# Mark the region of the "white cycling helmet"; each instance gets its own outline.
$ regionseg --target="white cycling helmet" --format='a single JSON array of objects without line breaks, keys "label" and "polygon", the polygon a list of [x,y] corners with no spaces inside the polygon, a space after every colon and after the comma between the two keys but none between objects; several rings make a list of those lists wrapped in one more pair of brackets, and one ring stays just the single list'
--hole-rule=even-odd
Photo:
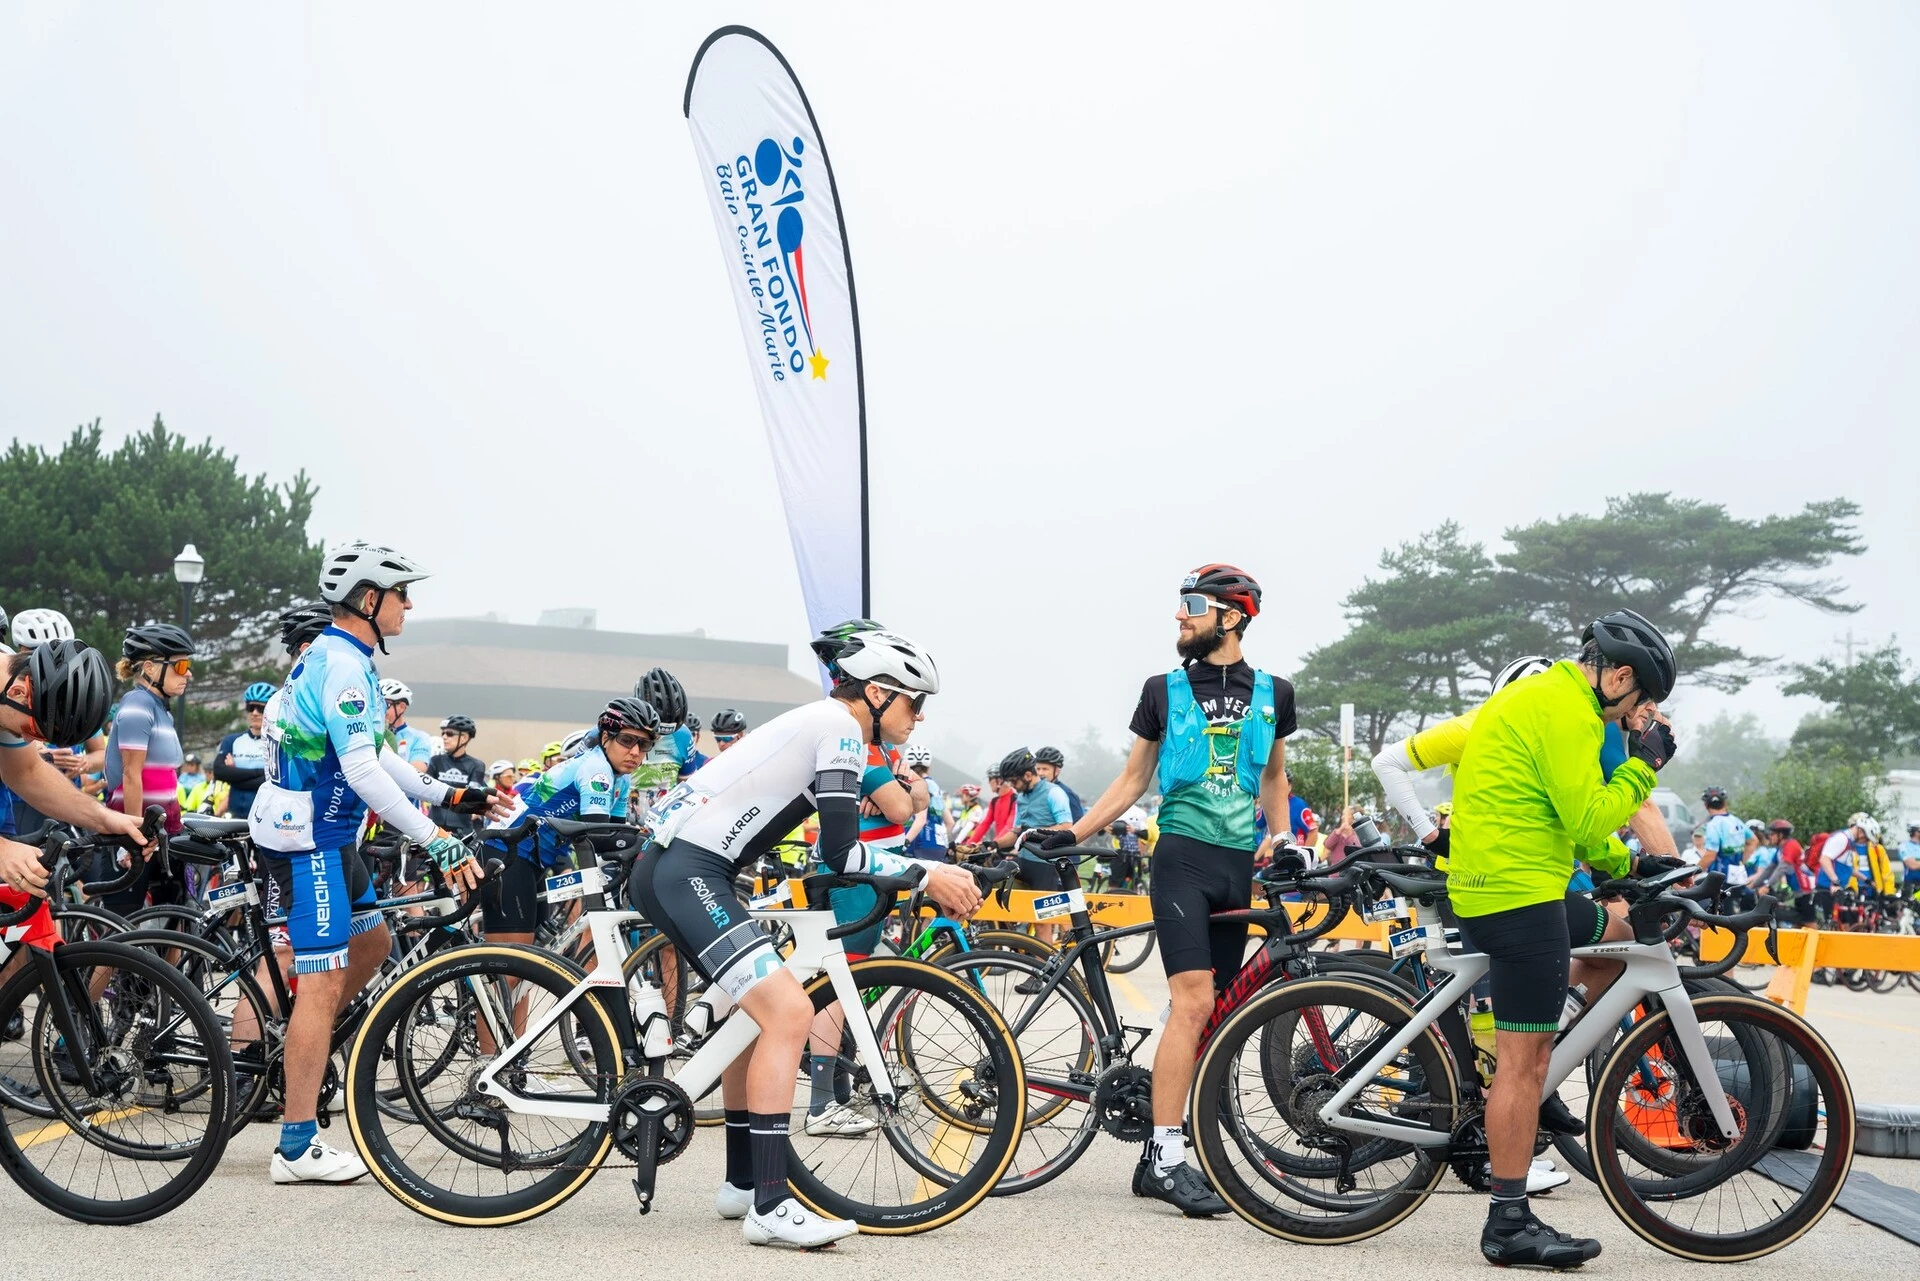
[{"label": "white cycling helmet", "polygon": [[514,762],[508,759],[500,759],[491,763],[488,768],[488,776],[489,780],[496,778],[502,773],[516,768]]},{"label": "white cycling helmet", "polygon": [[379,681],[379,690],[384,701],[388,703],[401,702],[412,703],[413,695],[409,687],[398,679],[386,678]]},{"label": "white cycling helmet", "polygon": [[354,589],[364,584],[385,590],[426,578],[430,575],[416,563],[392,549],[356,541],[337,548],[325,557],[319,581],[320,594],[327,602],[337,604],[345,602]]},{"label": "white cycling helmet", "polygon": [[1863,812],[1857,812],[1848,818],[1848,826],[1861,828],[1869,838],[1877,838],[1880,833],[1880,826],[1873,817]]},{"label": "white cycling helmet", "polygon": [[11,635],[15,646],[21,649],[29,649],[49,641],[75,639],[74,629],[68,617],[55,609],[29,609],[22,611],[12,619]]},{"label": "white cycling helmet", "polygon": [[570,759],[580,754],[586,737],[589,731],[584,728],[573,732],[561,741],[561,755],[563,759]]},{"label": "white cycling helmet", "polygon": [[915,744],[909,744],[902,749],[902,764],[908,767],[921,766],[931,769],[934,762],[933,754],[930,749],[924,746]]},{"label": "white cycling helmet", "polygon": [[1539,655],[1526,655],[1511,661],[1494,676],[1492,683],[1492,691],[1496,692],[1522,678],[1542,673],[1550,669],[1553,664],[1547,657]]},{"label": "white cycling helmet", "polygon": [[940,689],[937,668],[930,656],[914,642],[897,634],[881,630],[855,632],[845,639],[844,646],[836,661],[839,671],[854,679],[873,682],[912,693],[935,694]]}]

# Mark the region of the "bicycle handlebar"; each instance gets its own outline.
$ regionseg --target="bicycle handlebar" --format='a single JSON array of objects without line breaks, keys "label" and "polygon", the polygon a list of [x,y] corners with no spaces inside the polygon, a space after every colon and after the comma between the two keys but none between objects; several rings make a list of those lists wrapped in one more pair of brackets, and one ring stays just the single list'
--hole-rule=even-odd
[{"label": "bicycle handlebar", "polygon": [[921,883],[903,878],[850,872],[829,872],[808,876],[802,880],[802,888],[810,909],[828,906],[831,889],[868,886],[876,890],[876,902],[864,917],[852,923],[838,925],[828,931],[826,937],[830,940],[845,938],[877,925],[893,911],[898,896],[901,892],[916,890]]},{"label": "bicycle handlebar", "polygon": [[[0,929],[24,923],[38,911],[42,903],[61,897],[72,878],[70,855],[110,847],[124,848],[139,857],[149,842],[158,841],[157,855],[164,860],[168,841],[163,829],[166,814],[159,805],[148,805],[143,812],[142,831],[146,839],[107,833],[82,834],[53,822],[33,834],[14,838],[17,843],[37,846],[42,851],[40,862],[50,875],[44,899],[30,894],[22,906],[0,913]],[[121,875],[109,881],[80,884],[90,897],[113,892],[132,884],[141,872],[141,862],[136,856]]]}]

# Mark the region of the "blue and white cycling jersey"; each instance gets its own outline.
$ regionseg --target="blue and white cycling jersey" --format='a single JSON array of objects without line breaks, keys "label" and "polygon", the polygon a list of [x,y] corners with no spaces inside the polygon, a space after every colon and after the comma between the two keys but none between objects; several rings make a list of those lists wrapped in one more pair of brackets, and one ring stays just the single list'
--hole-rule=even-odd
[{"label": "blue and white cycling jersey", "polygon": [[[555,766],[535,780],[517,787],[527,812],[537,816],[570,819],[621,819],[628,814],[630,777],[616,774],[601,749],[596,746]],[[568,844],[542,829],[535,843],[523,842],[519,848],[522,857],[531,857],[544,866],[552,866],[568,853]],[[507,852],[503,842],[489,840],[488,847],[502,853]],[[516,815],[512,821],[517,824],[522,816]]]},{"label": "blue and white cycling jersey", "polygon": [[[682,725],[674,733],[661,737],[648,752],[632,777],[632,790],[636,808],[645,809],[675,787],[680,780],[694,771],[689,767],[691,759],[697,755],[693,751],[694,735]],[[698,763],[706,763],[703,756]]]},{"label": "blue and white cycling jersey", "polygon": [[930,777],[926,781],[929,803],[921,829],[914,837],[909,849],[917,855],[930,854],[936,856],[945,849],[948,839],[945,798],[937,782]]},{"label": "blue and white cycling jersey", "polygon": [[376,748],[383,731],[384,709],[370,647],[344,631],[329,626],[299,659],[281,689],[270,699],[265,713],[266,780],[256,797],[251,817],[255,842],[272,851],[335,850],[354,844],[367,807],[346,780],[340,760],[352,749]]},{"label": "blue and white cycling jersey", "polygon": [[1743,860],[1749,831],[1739,819],[1729,814],[1711,815],[1702,828],[1707,857],[1703,861],[1703,866],[1708,870],[1726,871],[1728,867]]},{"label": "blue and white cycling jersey", "polygon": [[404,723],[391,729],[389,735],[394,753],[411,765],[424,766],[439,750],[438,741],[418,728]]},{"label": "blue and white cycling jersey", "polygon": [[1016,826],[1021,829],[1067,827],[1072,821],[1070,808],[1065,792],[1059,785],[1043,779],[1037,781],[1029,791],[1019,794],[1016,804]]}]

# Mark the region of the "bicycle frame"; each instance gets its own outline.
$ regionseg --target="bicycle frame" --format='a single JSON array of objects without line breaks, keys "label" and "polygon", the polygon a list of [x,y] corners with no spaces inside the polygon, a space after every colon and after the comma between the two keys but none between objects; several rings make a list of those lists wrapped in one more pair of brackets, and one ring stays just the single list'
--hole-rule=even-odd
[{"label": "bicycle frame", "polygon": [[[1571,949],[1575,959],[1602,959],[1624,963],[1626,971],[1556,1038],[1545,1083],[1549,1095],[1649,996],[1660,997],[1697,1086],[1706,1099],[1723,1136],[1734,1137],[1738,1128],[1669,946],[1664,941],[1650,944],[1631,942],[1605,943]],[[1414,1005],[1415,1015],[1366,1060],[1339,1070],[1348,1081],[1318,1112],[1319,1119],[1333,1129],[1392,1139],[1424,1147],[1443,1147],[1451,1142],[1451,1133],[1428,1126],[1341,1114],[1376,1077],[1489,971],[1491,959],[1483,953],[1428,950],[1428,965],[1451,976]]]},{"label": "bicycle frame", "polygon": [[[475,1080],[475,1091],[503,1101],[514,1113],[603,1122],[610,1120],[610,1103],[550,1097],[529,1098],[512,1091],[500,1075],[582,998],[605,1000],[605,993],[616,993],[624,1014],[626,981],[621,966],[627,953],[621,927],[646,919],[642,913],[624,909],[586,913],[595,946],[595,968],[551,1008],[529,1022],[527,1031],[502,1050]],[[826,937],[837,925],[831,913],[788,909],[750,909],[753,919],[788,924],[793,934],[793,950],[783,967],[803,985],[825,972],[843,1011],[863,1009],[862,995],[852,975],[841,941]],[[691,1098],[700,1098],[717,1083],[724,1072],[754,1042],[761,1030],[744,1011],[736,1009],[701,1045],[674,1078]],[[849,1018],[845,1020],[860,1061],[877,1068],[884,1062],[869,1018]],[[875,1069],[871,1074],[874,1091],[891,1106],[897,1099],[890,1072]],[[502,1027],[495,1027],[494,1036],[501,1039]]]}]

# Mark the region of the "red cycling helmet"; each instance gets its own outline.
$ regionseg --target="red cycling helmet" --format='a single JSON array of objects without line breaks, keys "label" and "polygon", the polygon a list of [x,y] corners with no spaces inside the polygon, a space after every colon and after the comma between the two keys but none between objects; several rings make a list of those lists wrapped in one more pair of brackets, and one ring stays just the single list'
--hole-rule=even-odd
[{"label": "red cycling helmet", "polygon": [[1262,593],[1259,584],[1246,572],[1232,565],[1223,563],[1211,563],[1194,570],[1182,582],[1182,592],[1199,592],[1238,608],[1249,620],[1258,616]]}]

